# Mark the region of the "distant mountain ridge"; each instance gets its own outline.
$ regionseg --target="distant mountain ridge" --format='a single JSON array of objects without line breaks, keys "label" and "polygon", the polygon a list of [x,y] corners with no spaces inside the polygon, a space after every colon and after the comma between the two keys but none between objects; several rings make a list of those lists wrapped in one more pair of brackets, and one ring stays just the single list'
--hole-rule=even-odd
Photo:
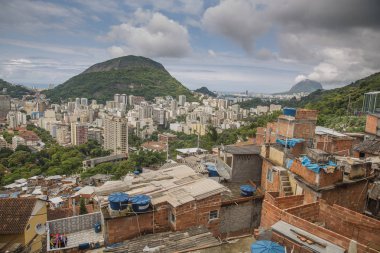
[{"label": "distant mountain ridge", "polygon": [[113,95],[117,93],[130,95],[141,96],[148,100],[153,100],[154,97],[161,96],[165,96],[169,95],[176,98],[180,95],[186,95],[188,101],[193,101],[194,97],[191,91],[170,75],[163,65],[148,58],[130,55],[113,59],[92,65],[82,73],[71,78],[62,84],[57,86],[53,89],[44,92],[52,101],[57,102],[61,100],[66,100],[70,98],[85,97],[103,102],[113,99]]},{"label": "distant mountain ridge", "polygon": [[292,86],[290,90],[286,92],[277,93],[275,93],[279,95],[282,94],[286,95],[286,94],[290,95],[291,94],[304,92],[305,93],[311,93],[318,90],[322,90],[323,88],[323,87],[320,83],[309,79],[305,79],[305,80],[299,82]]},{"label": "distant mountain ridge", "polygon": [[199,88],[195,90],[194,91],[194,92],[201,93],[205,95],[207,95],[211,97],[217,97],[217,95],[213,92],[208,89],[209,88],[202,86],[204,87]]},{"label": "distant mountain ridge", "polygon": [[350,84],[343,87],[338,88],[329,90],[318,90],[301,99],[296,106],[309,108],[318,110],[320,114],[340,115],[344,115],[348,112],[352,113],[355,110],[360,110],[363,104],[364,93],[376,91],[380,91],[380,72],[378,72],[362,79],[356,81]]},{"label": "distant mountain ridge", "polygon": [[23,95],[29,95],[33,94],[32,90],[24,86],[20,85],[15,85],[8,82],[2,79],[0,79],[0,94],[4,94],[3,91],[4,87],[6,89],[6,93],[5,94],[10,96],[14,98],[22,98]]}]

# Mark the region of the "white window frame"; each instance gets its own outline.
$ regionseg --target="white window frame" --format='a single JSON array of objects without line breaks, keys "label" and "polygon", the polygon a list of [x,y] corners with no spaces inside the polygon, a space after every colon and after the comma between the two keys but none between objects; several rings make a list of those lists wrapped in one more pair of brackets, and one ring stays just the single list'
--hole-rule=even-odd
[{"label": "white window frame", "polygon": [[274,172],[273,168],[268,168],[266,177],[267,181],[273,183],[273,172]]},{"label": "white window frame", "polygon": [[[219,210],[211,210],[209,213],[209,221],[210,221],[214,220],[219,219]],[[216,212],[216,217],[211,217],[212,212]]]}]

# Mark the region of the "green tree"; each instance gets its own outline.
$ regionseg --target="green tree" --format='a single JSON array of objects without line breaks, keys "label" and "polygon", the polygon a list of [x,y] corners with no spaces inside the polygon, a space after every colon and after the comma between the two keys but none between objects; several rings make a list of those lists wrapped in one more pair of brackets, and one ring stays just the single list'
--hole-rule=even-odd
[{"label": "green tree", "polygon": [[80,208],[79,213],[80,215],[87,214],[88,212],[87,208],[86,207],[84,198],[80,198]]}]

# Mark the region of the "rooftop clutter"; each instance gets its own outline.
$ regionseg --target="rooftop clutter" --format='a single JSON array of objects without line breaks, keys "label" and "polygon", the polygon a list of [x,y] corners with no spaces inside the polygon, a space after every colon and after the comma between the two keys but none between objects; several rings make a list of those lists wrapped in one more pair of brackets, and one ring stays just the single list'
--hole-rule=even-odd
[{"label": "rooftop clutter", "polygon": [[307,156],[303,156],[301,159],[302,163],[303,166],[312,171],[319,174],[321,169],[322,169],[327,173],[332,173],[337,168],[337,164],[334,162],[330,161],[329,160],[327,164],[323,164],[313,163]]}]

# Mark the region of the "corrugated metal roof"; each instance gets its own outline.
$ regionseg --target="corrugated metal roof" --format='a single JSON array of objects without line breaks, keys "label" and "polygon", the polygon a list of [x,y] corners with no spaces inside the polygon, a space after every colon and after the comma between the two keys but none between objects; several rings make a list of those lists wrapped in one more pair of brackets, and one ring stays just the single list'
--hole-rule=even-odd
[{"label": "corrugated metal roof", "polygon": [[315,134],[320,135],[328,135],[338,137],[349,137],[348,135],[341,133],[332,129],[320,126],[316,126],[315,133]]},{"label": "corrugated metal roof", "polygon": [[109,183],[105,186],[97,187],[95,191],[99,196],[118,191],[124,191],[131,196],[139,194],[145,194],[151,196],[153,205],[167,201],[174,206],[178,206],[196,199],[202,199],[217,194],[228,191],[228,189],[219,183],[204,177],[200,174],[194,172],[194,170],[187,166],[182,164],[178,165],[178,166],[161,170],[143,173],[133,178],[132,185],[128,186],[126,182]]},{"label": "corrugated metal roof", "polygon": [[354,147],[354,150],[360,152],[367,153],[375,155],[380,155],[380,140],[366,140],[359,144]]}]

